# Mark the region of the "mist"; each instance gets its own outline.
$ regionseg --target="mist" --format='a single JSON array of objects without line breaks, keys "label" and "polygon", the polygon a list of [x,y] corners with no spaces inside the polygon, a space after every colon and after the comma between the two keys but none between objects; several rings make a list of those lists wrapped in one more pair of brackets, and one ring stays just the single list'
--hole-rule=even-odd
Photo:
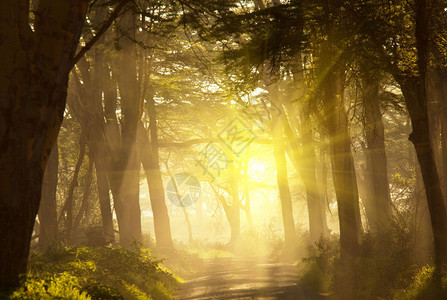
[{"label": "mist", "polygon": [[447,74],[445,1],[297,1],[293,0],[213,1],[102,1],[3,1],[0,5],[0,190],[0,298],[15,299],[447,299]]}]

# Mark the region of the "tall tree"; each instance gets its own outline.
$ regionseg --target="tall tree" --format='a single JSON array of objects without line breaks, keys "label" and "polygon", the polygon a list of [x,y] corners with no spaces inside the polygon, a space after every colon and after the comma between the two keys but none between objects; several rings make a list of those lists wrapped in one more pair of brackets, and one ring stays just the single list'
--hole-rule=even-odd
[{"label": "tall tree", "polygon": [[285,151],[284,146],[283,129],[281,125],[280,118],[276,116],[273,116],[271,125],[272,135],[274,141],[273,146],[273,153],[276,165],[277,175],[277,182],[281,207],[284,230],[284,234],[286,249],[291,249],[296,242],[296,234],[293,213],[291,196],[290,192]]},{"label": "tall tree", "polygon": [[119,155],[114,157],[112,173],[113,178],[111,184],[117,185],[117,192],[114,196],[115,206],[120,234],[120,244],[128,246],[133,242],[141,239],[141,215],[139,198],[140,160],[139,162],[136,146],[136,142],[137,128],[140,117],[141,98],[139,86],[137,78],[137,57],[135,39],[135,34],[137,30],[136,23],[136,17],[133,13],[129,12],[124,15],[120,21],[121,30],[126,34],[120,41],[119,60],[116,67],[113,71],[117,78],[118,86],[120,95],[121,113],[120,124],[121,140],[118,146],[120,150]]},{"label": "tall tree", "polygon": [[[323,71],[322,85],[324,101],[324,109],[325,123],[329,134],[332,169],[332,173],[337,201],[339,217],[340,235],[340,246],[341,256],[345,259],[359,254],[359,240],[361,231],[357,184],[356,179],[353,158],[351,152],[351,142],[348,127],[348,119],[341,100],[343,96],[341,88],[342,84],[339,73],[335,70],[328,70]],[[322,65],[331,64],[327,62]]]},{"label": "tall tree", "polygon": [[[161,248],[172,248],[173,246],[169,217],[165,199],[165,195],[160,168],[158,161],[158,139],[157,135],[152,135],[152,140],[157,138],[157,141],[151,143],[148,138],[147,132],[141,121],[138,127],[138,142],[139,156],[146,175],[146,178],[149,190],[151,203],[154,219],[154,228],[157,246]],[[151,109],[154,110],[152,114],[151,121],[152,126],[150,130],[157,130],[155,122],[156,124],[155,106]],[[154,150],[154,144],[156,144],[156,150]],[[155,155],[155,151],[157,151],[157,155]]]},{"label": "tall tree", "polygon": [[426,83],[426,79],[429,56],[429,21],[430,15],[426,0],[415,0],[415,41],[417,57],[417,73],[414,75],[406,76],[402,74],[395,74],[396,79],[400,84],[410,116],[412,124],[412,132],[410,135],[410,140],[414,145],[421,170],[425,188],[434,238],[435,250],[435,260],[438,268],[447,263],[447,213],[445,203],[443,197],[432,144],[430,137],[430,130],[427,105],[428,101]]},{"label": "tall tree", "polygon": [[362,103],[364,110],[364,131],[366,146],[364,150],[366,158],[366,180],[368,184],[367,200],[370,204],[365,206],[368,211],[370,231],[377,233],[389,231],[391,227],[392,215],[388,177],[387,158],[385,150],[385,134],[380,107],[379,98],[380,78],[378,73],[371,70],[366,70],[364,66],[360,73],[362,84]]},{"label": "tall tree", "polygon": [[[0,144],[2,149],[0,157],[0,234],[3,240],[3,246],[0,251],[0,265],[5,266],[0,272],[0,286],[9,286],[17,284],[19,274],[25,272],[29,250],[29,243],[35,218],[40,202],[43,173],[60,128],[64,113],[69,74],[72,67],[76,62],[94,43],[95,39],[87,43],[85,48],[75,55],[88,7],[86,0],[54,1],[39,0],[35,12],[30,13],[30,1],[2,1],[0,5],[0,33],[3,38],[0,43],[0,76],[1,80],[0,89]],[[112,15],[116,16],[128,1],[121,1]],[[96,35],[98,38],[108,27],[112,21],[106,23]]]},{"label": "tall tree", "polygon": [[34,15],[35,21],[31,30],[30,21],[29,1],[2,1],[0,5],[0,35],[3,37],[0,42],[0,101],[1,105],[0,116],[0,144],[2,149],[0,156],[0,231],[3,245],[0,250],[0,286],[15,285],[18,281],[18,275],[26,271],[30,240],[35,217],[39,207],[44,169],[54,146],[62,120],[65,106],[68,77],[73,61],[87,10],[87,1],[82,0],[64,1],[44,1],[39,1]]}]

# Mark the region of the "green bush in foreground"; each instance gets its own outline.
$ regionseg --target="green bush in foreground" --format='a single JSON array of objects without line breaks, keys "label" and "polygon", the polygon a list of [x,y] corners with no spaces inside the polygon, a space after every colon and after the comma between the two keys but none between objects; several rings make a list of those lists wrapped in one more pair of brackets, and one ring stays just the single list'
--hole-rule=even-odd
[{"label": "green bush in foreground", "polygon": [[10,296],[11,299],[172,299],[171,295],[177,282],[171,274],[159,266],[160,261],[152,257],[149,250],[140,250],[130,251],[120,247],[77,248],[59,247],[53,247],[44,252],[35,252],[31,254],[29,265],[29,272],[21,287]]}]

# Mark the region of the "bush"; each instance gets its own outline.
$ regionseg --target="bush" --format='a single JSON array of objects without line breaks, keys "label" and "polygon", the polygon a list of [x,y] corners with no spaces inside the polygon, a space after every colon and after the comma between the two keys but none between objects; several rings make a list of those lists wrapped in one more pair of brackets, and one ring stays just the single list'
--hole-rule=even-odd
[{"label": "bush", "polygon": [[435,267],[427,265],[423,267],[413,276],[411,284],[407,288],[398,290],[394,294],[394,299],[401,300],[419,299],[430,300],[447,299],[447,276],[445,276],[441,279],[435,275]]},{"label": "bush", "polygon": [[308,257],[302,259],[305,265],[306,270],[300,280],[300,284],[306,289],[319,293],[329,293],[332,285],[334,270],[334,265],[338,257],[339,249],[338,240],[334,235],[326,239],[322,239],[318,242],[308,248]]},{"label": "bush", "polygon": [[66,272],[65,272],[57,275],[34,276],[30,276],[26,279],[21,288],[17,290],[11,295],[10,299],[24,300],[41,299],[74,299],[83,300],[92,299],[85,291],[81,291],[82,287],[79,278],[76,277]]},{"label": "bush", "polygon": [[408,230],[403,230],[404,227],[395,225],[390,233],[377,236],[366,234],[362,239],[359,257],[342,262],[339,258],[339,239],[333,236],[327,239],[320,241],[308,249],[308,257],[304,259],[306,270],[300,281],[302,286],[316,293],[329,293],[340,299],[388,299],[392,298],[394,290],[402,288],[407,285],[415,269],[412,258],[412,236]]},{"label": "bush", "polygon": [[52,247],[43,252],[33,252],[30,257],[29,266],[30,271],[22,286],[11,295],[12,299],[143,299],[172,299],[171,295],[177,282],[171,274],[159,266],[160,261],[152,257],[149,250],[138,250],[132,251],[119,247],[76,248],[62,247]]}]

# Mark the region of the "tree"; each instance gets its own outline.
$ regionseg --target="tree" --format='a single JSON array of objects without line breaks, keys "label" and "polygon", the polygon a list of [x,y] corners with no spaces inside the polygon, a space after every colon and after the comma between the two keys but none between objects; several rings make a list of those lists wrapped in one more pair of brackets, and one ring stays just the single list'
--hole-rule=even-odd
[{"label": "tree", "polygon": [[[0,144],[2,149],[0,159],[0,234],[3,246],[0,251],[0,265],[4,266],[0,272],[0,286],[5,287],[12,286],[18,283],[18,275],[26,271],[30,240],[35,217],[38,211],[41,195],[42,181],[45,167],[55,143],[64,114],[69,73],[76,60],[75,55],[88,7],[86,0],[56,1],[41,0],[33,15],[30,11],[30,2],[3,1],[0,5],[0,33],[3,38],[0,44],[0,79],[0,100],[1,104],[0,119]],[[117,7],[121,7],[128,1],[122,1]]]},{"label": "tree", "polygon": [[426,84],[426,79],[429,56],[429,29],[428,21],[430,16],[428,12],[427,3],[425,0],[415,0],[415,34],[417,57],[417,76],[402,76],[402,74],[396,74],[396,79],[401,86],[412,123],[412,132],[409,138],[414,145],[424,181],[434,238],[435,250],[435,259],[436,265],[440,268],[447,263],[447,213],[445,204],[442,193],[439,176],[437,170],[433,148],[430,138],[430,131],[427,106],[428,100]]},{"label": "tree", "polygon": [[120,125],[121,138],[117,145],[119,150],[117,154],[113,159],[111,176],[109,179],[112,185],[117,186],[117,191],[114,195],[115,206],[120,232],[120,243],[124,246],[130,246],[132,242],[141,240],[141,216],[139,202],[139,192],[140,162],[138,156],[136,145],[137,128],[140,117],[141,98],[137,75],[137,59],[135,39],[135,34],[137,30],[136,23],[136,16],[132,13],[127,13],[122,18],[120,24],[121,28],[125,34],[124,38],[120,39],[120,51],[119,60],[116,67],[111,69],[117,79],[120,96],[121,112]]},{"label": "tree", "polygon": [[367,212],[370,230],[376,233],[385,233],[390,230],[392,218],[391,203],[388,178],[387,158],[385,148],[385,136],[379,99],[380,78],[380,74],[372,70],[367,70],[364,65],[360,72],[362,88],[362,93],[361,100],[364,111],[364,133],[366,144],[364,148],[366,159],[366,181],[369,183],[365,207]]},{"label": "tree", "polygon": [[0,86],[0,97],[2,105],[0,116],[1,131],[0,142],[2,149],[0,159],[0,234],[3,240],[3,246],[0,252],[0,263],[3,267],[0,273],[0,285],[5,286],[17,284],[18,275],[25,272],[29,249],[29,244],[35,217],[39,207],[43,174],[61,124],[65,105],[68,76],[72,66],[75,52],[84,22],[87,6],[86,1],[79,0],[67,2],[39,1],[35,16],[34,31],[30,27],[29,2],[3,1],[0,5],[0,28],[3,38],[0,46],[1,62],[0,77],[2,78]]},{"label": "tree", "polygon": [[[383,69],[393,76],[396,81],[400,86],[411,121],[412,131],[409,138],[415,148],[424,184],[433,232],[435,249],[435,260],[438,267],[447,262],[447,214],[436,163],[428,114],[427,74],[429,67],[431,50],[430,46],[433,34],[429,21],[431,17],[429,6],[430,1],[416,0],[410,3],[397,1],[390,6],[388,2],[367,2],[356,16],[362,15],[362,21],[366,15],[367,22],[362,27],[362,48],[367,43],[374,52],[367,57],[375,57],[380,59]],[[435,18],[435,23],[439,20]]]},{"label": "tree", "polygon": [[56,209],[57,205],[56,200],[56,192],[58,180],[58,172],[59,154],[57,144],[55,144],[51,154],[44,174],[42,192],[42,197],[38,213],[39,221],[39,247],[43,248],[43,249],[50,245],[58,234],[57,221],[57,214]]}]

